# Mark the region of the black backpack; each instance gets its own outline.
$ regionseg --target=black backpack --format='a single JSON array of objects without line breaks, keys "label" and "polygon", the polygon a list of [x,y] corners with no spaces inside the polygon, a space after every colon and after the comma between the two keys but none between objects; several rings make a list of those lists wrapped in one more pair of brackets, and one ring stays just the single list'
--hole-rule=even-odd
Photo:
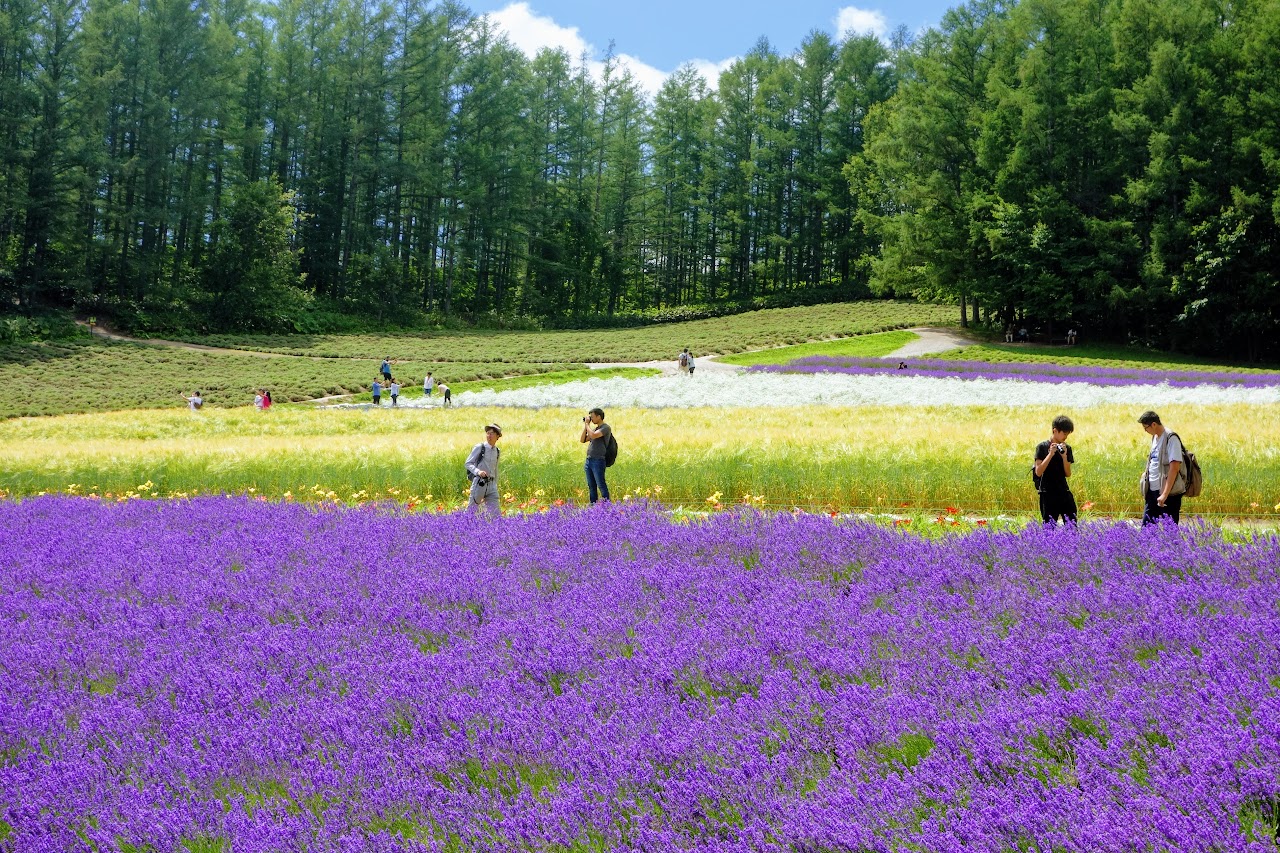
[{"label": "black backpack", "polygon": [[606,443],[605,454],[605,463],[606,467],[612,467],[616,461],[618,453],[618,445],[611,429],[611,431]]},{"label": "black backpack", "polygon": [[[475,464],[478,466],[483,462],[487,447],[488,446],[482,443],[481,446],[480,454]],[[468,482],[472,482],[475,480],[476,476],[468,467],[465,472]]]}]

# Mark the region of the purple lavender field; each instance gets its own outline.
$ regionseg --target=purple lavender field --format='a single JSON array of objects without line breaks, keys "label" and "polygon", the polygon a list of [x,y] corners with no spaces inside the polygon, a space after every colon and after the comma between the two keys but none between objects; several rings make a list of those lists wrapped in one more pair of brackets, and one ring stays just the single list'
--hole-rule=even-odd
[{"label": "purple lavender field", "polygon": [[812,356],[794,360],[783,365],[758,365],[748,369],[754,371],[807,374],[820,373],[836,373],[859,376],[870,375],[917,376],[941,378],[999,380],[1006,379],[1050,383],[1085,383],[1098,386],[1167,385],[1178,387],[1211,386],[1234,388],[1268,388],[1280,385],[1280,373],[1176,370],[1065,364],[974,361],[933,359],[910,359],[905,369],[898,369],[899,361],[893,359],[831,356]]},{"label": "purple lavender field", "polygon": [[685,522],[639,507],[482,520],[371,509],[332,510],[225,498],[104,505],[71,497],[0,504],[0,849],[20,851],[126,850],[757,851],[1275,851],[1280,795],[1280,545],[1275,536],[1235,545],[1207,527],[1142,531],[1121,525],[1005,533],[983,530],[934,542],[867,524],[813,516],[726,514]]}]

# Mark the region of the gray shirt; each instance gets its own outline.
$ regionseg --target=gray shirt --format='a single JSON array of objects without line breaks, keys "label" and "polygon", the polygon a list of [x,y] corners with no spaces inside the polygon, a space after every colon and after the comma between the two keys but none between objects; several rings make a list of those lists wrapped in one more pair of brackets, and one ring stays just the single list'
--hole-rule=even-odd
[{"label": "gray shirt", "polygon": [[1155,491],[1162,491],[1170,462],[1176,461],[1182,463],[1183,449],[1178,437],[1166,428],[1160,435],[1152,437],[1147,466],[1147,478],[1148,488]]},{"label": "gray shirt", "polygon": [[588,448],[586,458],[590,459],[595,458],[605,458],[608,439],[611,434],[611,427],[606,423],[602,423],[591,428],[593,432],[597,431],[601,433],[601,437],[597,439],[591,439],[588,443]]},{"label": "gray shirt", "polygon": [[484,470],[488,472],[490,480],[497,480],[500,455],[498,447],[489,445],[488,442],[481,442],[474,447],[468,457],[465,466],[467,471],[476,476],[478,470]]}]

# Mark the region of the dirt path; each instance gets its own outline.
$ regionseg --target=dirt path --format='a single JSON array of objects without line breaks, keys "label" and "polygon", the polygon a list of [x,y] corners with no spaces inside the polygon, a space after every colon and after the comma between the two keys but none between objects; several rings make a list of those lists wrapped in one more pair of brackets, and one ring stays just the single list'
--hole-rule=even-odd
[{"label": "dirt path", "polygon": [[886,359],[912,357],[928,354],[944,352],[954,349],[975,344],[980,342],[954,329],[946,329],[921,327],[908,330],[919,336],[918,340],[913,341],[882,357]]},{"label": "dirt path", "polygon": [[[323,361],[330,361],[335,359],[325,357],[300,355],[218,347],[164,339],[150,338],[141,339],[115,333],[97,325],[92,326],[82,321],[77,321],[77,325],[84,327],[93,335],[103,339],[128,343],[214,353],[245,355],[262,358],[299,358]],[[356,360],[378,360],[376,359],[352,359]]]},{"label": "dirt path", "polygon": [[[886,359],[914,357],[930,353],[938,353],[978,343],[975,339],[953,329],[919,327],[907,330],[917,335],[918,339],[882,357]],[[617,367],[629,367],[659,369],[665,375],[676,375],[680,370],[673,359],[660,361],[595,363],[587,365],[593,369],[603,369]],[[696,372],[733,373],[743,372],[745,367],[717,362],[718,354],[699,356],[696,362]],[[774,348],[770,347],[757,351],[767,351]]]}]

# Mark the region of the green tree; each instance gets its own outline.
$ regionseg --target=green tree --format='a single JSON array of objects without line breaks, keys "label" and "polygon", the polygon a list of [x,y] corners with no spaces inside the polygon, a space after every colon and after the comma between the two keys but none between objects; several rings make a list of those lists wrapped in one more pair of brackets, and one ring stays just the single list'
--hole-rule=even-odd
[{"label": "green tree", "polygon": [[214,224],[211,235],[210,263],[205,271],[205,291],[208,304],[203,306],[214,330],[302,331],[309,303],[298,261],[298,251],[292,247],[296,213],[294,196],[283,191],[274,179],[242,183],[231,190],[221,218]]}]

